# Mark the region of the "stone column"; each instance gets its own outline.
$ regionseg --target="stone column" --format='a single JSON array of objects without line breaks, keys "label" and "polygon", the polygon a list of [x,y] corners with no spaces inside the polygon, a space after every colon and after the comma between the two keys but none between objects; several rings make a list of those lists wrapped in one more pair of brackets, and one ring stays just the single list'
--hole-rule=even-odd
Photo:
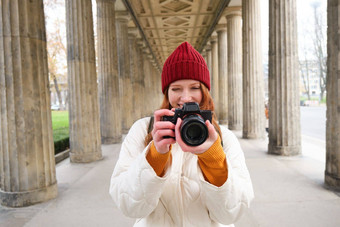
[{"label": "stone column", "polygon": [[145,111],[147,103],[146,98],[146,92],[144,78],[145,74],[144,73],[144,67],[143,58],[144,60],[143,51],[143,39],[139,38],[138,37],[137,44],[138,45],[137,52],[138,53],[137,56],[138,56],[137,63],[138,69],[136,73],[136,82],[140,84],[141,88],[140,103],[141,107],[142,105],[141,112],[141,117],[143,117],[147,116]]},{"label": "stone column", "polygon": [[146,116],[150,116],[153,115],[153,108],[150,106],[153,104],[149,104],[150,100],[152,100],[152,88],[151,74],[151,70],[149,61],[148,57],[147,57],[149,53],[149,49],[145,47],[143,49],[143,63],[144,75],[145,91],[146,95],[145,96],[145,100],[147,104],[145,107],[145,112]]},{"label": "stone column", "polygon": [[210,42],[206,45],[205,50],[206,48],[206,62],[211,76],[212,74],[212,59],[211,46]]},{"label": "stone column", "polygon": [[265,134],[265,129],[264,98],[264,93],[262,60],[261,37],[261,31],[260,24],[261,26],[260,13],[260,0],[242,0],[242,12],[243,26],[242,24],[243,32],[242,36],[243,48],[243,138],[263,138]]},{"label": "stone column", "polygon": [[111,1],[103,0],[97,0],[97,42],[98,64],[99,93],[100,109],[101,140],[103,144],[111,144],[121,142],[122,136],[121,113],[120,108],[116,108],[121,106],[120,99],[120,88],[118,71],[116,38],[115,15],[115,0]]},{"label": "stone column", "polygon": [[206,57],[206,50],[204,48],[201,54],[204,59],[206,59],[207,55]]},{"label": "stone column", "polygon": [[8,0],[1,1],[0,8],[1,12],[0,59],[0,205],[14,207],[28,206],[57,197],[57,190],[51,116],[46,43],[46,38],[44,18],[43,0],[27,1],[22,2]]},{"label": "stone column", "polygon": [[219,104],[218,102],[219,110],[219,114],[218,116],[220,125],[221,124],[228,124],[228,79],[227,66],[228,62],[227,55],[228,54],[227,49],[227,29],[226,24],[221,24],[216,26],[216,30],[218,39],[218,73],[219,77],[218,81],[219,85]]},{"label": "stone column", "polygon": [[339,74],[340,62],[340,37],[339,33],[340,29],[340,2],[335,0],[328,0],[327,11],[328,12],[327,19],[328,26],[327,35],[328,39],[327,46],[328,50],[327,69],[327,111],[326,134],[326,159],[325,182],[327,186],[340,191],[340,141],[339,137],[340,133],[340,95],[339,91],[340,85],[340,78]]},{"label": "stone column", "polygon": [[130,65],[128,35],[128,26],[127,24],[130,19],[130,17],[127,11],[116,11],[116,20],[117,38],[118,56],[119,74],[121,82],[122,94],[121,100],[122,120],[122,127],[123,133],[127,133],[132,125],[132,113],[131,111],[132,107],[132,103],[131,101],[133,97],[132,94],[132,87],[130,75]]},{"label": "stone column", "polygon": [[218,51],[217,40],[217,36],[212,36],[210,40],[211,46],[212,62],[211,67],[212,65],[211,76],[211,91],[215,106],[215,110],[214,112],[218,119],[219,115],[219,89],[218,82],[219,84],[218,63]]},{"label": "stone column", "polygon": [[138,72],[140,70],[139,65],[139,56],[140,52],[138,51],[137,42],[138,29],[136,28],[129,28],[128,32],[129,44],[130,69],[130,76],[133,87],[132,92],[133,92],[132,105],[132,114],[133,112],[132,120],[135,121],[142,117],[143,102],[142,97],[143,99],[143,93],[142,82]]},{"label": "stone column", "polygon": [[232,130],[242,130],[242,120],[243,115],[242,110],[242,43],[239,41],[242,40],[242,20],[241,7],[234,7],[227,11],[226,20],[227,18],[228,40],[228,92],[228,128]]},{"label": "stone column", "polygon": [[151,89],[149,90],[150,94],[150,107],[151,115],[160,105],[158,102],[157,96],[158,92],[157,92],[160,87],[157,87],[157,80],[154,66],[155,64],[155,62],[151,53],[150,52],[147,56],[148,60],[149,70],[150,74],[149,74],[151,86]]},{"label": "stone column", "polygon": [[70,158],[71,162],[78,162],[83,163],[95,161],[102,158],[101,148],[100,127],[100,121],[96,72],[93,23],[91,0],[76,1],[66,0],[67,47],[69,99],[70,150]]},{"label": "stone column", "polygon": [[296,155],[301,153],[300,111],[299,104],[299,82],[297,36],[296,5],[296,0],[284,1],[274,0],[269,2],[269,12],[270,16],[269,29],[269,106],[269,138],[268,153],[283,155]]},{"label": "stone column", "polygon": [[162,102],[161,82],[161,75],[158,71],[157,68],[157,64],[154,58],[153,57],[151,61],[153,76],[152,76],[154,83],[154,106],[153,111],[154,111],[160,107]]}]

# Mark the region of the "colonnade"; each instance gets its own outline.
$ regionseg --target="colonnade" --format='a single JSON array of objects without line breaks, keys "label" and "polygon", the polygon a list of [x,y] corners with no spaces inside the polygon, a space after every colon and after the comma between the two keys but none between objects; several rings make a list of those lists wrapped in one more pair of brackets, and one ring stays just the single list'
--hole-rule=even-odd
[{"label": "colonnade", "polygon": [[[101,145],[121,142],[122,136],[138,118],[151,115],[160,105],[162,100],[160,81],[160,71],[144,41],[134,27],[129,29],[127,25],[130,19],[128,12],[115,12],[115,1],[97,0],[97,50],[98,68],[96,64],[96,59],[93,24],[92,4],[90,0],[73,1],[67,0],[66,5],[68,83],[69,89],[70,161],[84,163],[100,160],[102,156]],[[0,125],[0,204],[11,207],[18,207],[30,205],[51,199],[57,196],[57,187],[51,117],[46,45],[43,0],[26,1],[22,3],[5,0],[1,2],[2,19],[1,23],[2,31],[0,48],[1,52],[0,65],[1,72],[0,77],[1,110]]]},{"label": "colonnade", "polygon": [[[131,19],[128,12],[115,11],[115,1],[97,0],[97,29],[98,39],[97,48],[98,68],[96,62],[91,0],[72,1],[66,0],[67,47],[70,129],[70,157],[72,162],[92,162],[102,158],[101,145],[120,142],[123,135],[138,118],[151,115],[160,105],[162,100],[160,75],[161,71],[147,45],[136,28],[129,28],[128,23]],[[0,6],[3,13],[1,24],[2,28],[0,47],[0,102],[1,111],[0,126],[0,204],[11,207],[24,206],[48,200],[57,196],[54,155],[50,109],[50,99],[47,66],[46,41],[43,4],[42,0],[26,1],[22,4],[12,3],[8,0],[4,0]],[[225,14],[226,24],[218,26],[204,49],[204,55],[211,73],[212,95],[216,104],[216,112],[221,124],[228,124],[229,129],[238,130],[242,129],[244,138],[255,139],[264,137],[264,98],[259,19],[259,0],[242,0],[242,7],[227,8]],[[270,98],[269,141],[268,152],[281,155],[295,155],[301,153],[301,143],[299,121],[299,110],[297,80],[296,10],[295,1],[284,2],[278,0],[270,2],[270,57],[269,76]],[[326,184],[338,189],[340,188],[339,111],[339,81],[338,70],[340,37],[338,33],[339,2],[335,0],[328,0],[328,32],[329,42],[327,98],[327,159],[325,176]],[[16,15],[20,15],[16,21],[11,19]]]}]

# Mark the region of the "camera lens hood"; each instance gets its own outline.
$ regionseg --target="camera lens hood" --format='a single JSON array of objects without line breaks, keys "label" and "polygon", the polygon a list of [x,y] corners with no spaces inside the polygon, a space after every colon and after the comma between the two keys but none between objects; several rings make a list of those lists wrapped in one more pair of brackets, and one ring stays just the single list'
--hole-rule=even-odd
[{"label": "camera lens hood", "polygon": [[192,146],[198,146],[205,142],[208,136],[208,129],[203,119],[200,115],[194,114],[189,114],[184,117],[183,120],[180,130],[181,135],[182,139],[187,145]]}]

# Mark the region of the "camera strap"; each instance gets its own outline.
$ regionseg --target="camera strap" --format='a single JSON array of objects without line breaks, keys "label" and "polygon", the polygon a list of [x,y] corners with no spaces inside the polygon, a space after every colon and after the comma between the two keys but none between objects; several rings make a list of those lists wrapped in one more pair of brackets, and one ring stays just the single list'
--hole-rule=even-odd
[{"label": "camera strap", "polygon": [[153,128],[154,120],[154,116],[152,116],[151,115],[149,124],[147,134],[151,133],[151,132]]}]

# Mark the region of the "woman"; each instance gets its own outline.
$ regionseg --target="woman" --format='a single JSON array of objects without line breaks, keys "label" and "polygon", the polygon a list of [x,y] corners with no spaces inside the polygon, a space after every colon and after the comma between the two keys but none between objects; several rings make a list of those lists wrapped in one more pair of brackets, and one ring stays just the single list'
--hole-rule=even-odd
[{"label": "woman", "polygon": [[114,170],[111,180],[110,193],[118,208],[127,216],[137,219],[134,226],[231,226],[247,207],[254,196],[250,177],[245,163],[244,156],[238,141],[234,134],[226,128],[218,125],[214,114],[211,123],[208,119],[205,123],[208,129],[209,135],[205,142],[198,146],[189,146],[184,143],[180,134],[181,118],[175,125],[169,121],[162,121],[162,116],[174,116],[174,108],[181,108],[185,102],[197,102],[202,110],[214,110],[214,104],[209,92],[210,88],[210,78],[207,66],[203,58],[189,43],[185,42],[178,47],[168,58],[163,66],[162,77],[162,90],[164,94],[164,98],[161,108],[154,112],[154,124],[150,123],[150,117],[138,120],[131,128],[122,145],[119,159]]}]

